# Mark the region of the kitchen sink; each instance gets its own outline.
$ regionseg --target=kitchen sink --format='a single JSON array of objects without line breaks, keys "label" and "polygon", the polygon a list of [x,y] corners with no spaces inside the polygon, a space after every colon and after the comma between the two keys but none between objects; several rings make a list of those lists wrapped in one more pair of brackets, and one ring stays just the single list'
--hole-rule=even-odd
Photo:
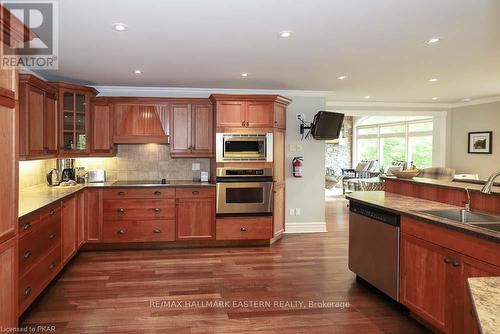
[{"label": "kitchen sink", "polygon": [[461,209],[445,209],[443,210],[422,210],[417,212],[439,217],[459,222],[472,224],[475,225],[474,223],[493,222],[500,222],[500,217],[496,216],[472,211],[468,211]]}]

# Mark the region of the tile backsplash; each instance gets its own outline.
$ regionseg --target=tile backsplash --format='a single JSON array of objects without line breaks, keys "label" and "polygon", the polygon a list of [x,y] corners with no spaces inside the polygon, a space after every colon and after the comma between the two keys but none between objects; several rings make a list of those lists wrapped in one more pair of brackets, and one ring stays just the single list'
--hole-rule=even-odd
[{"label": "tile backsplash", "polygon": [[[156,180],[164,178],[171,180],[191,180],[195,176],[199,178],[199,171],[192,171],[192,163],[199,163],[202,171],[209,171],[210,165],[210,159],[171,159],[169,155],[169,146],[165,145],[151,144],[144,145],[118,145],[117,157],[105,158],[76,158],[76,167],[85,167],[85,170],[89,170],[102,169],[106,170],[108,180]],[[48,160],[24,161],[20,162],[19,187],[21,189],[43,183],[46,183],[46,173],[51,169],[56,167],[56,159],[50,159]]]}]

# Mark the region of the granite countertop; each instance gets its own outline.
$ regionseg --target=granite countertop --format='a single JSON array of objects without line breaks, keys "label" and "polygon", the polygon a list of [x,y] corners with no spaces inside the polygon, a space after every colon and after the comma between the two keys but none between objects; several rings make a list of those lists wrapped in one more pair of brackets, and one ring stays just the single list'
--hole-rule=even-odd
[{"label": "granite countertop", "polygon": [[477,320],[482,334],[489,334],[498,333],[500,326],[500,277],[476,277],[474,278],[468,278],[468,285]]},{"label": "granite countertop", "polygon": [[[471,191],[476,191],[478,192],[482,189],[483,185],[476,182],[472,183],[464,182],[463,180],[457,181],[451,181],[434,179],[426,178],[416,177],[409,179],[399,178],[392,176],[380,176],[381,179],[388,180],[396,180],[401,182],[405,182],[421,184],[447,188],[458,189],[463,189],[467,188]],[[491,194],[500,195],[500,186],[493,186],[491,190]]]},{"label": "granite countertop", "polygon": [[500,242],[500,232],[497,232],[468,224],[446,219],[423,213],[416,212],[422,210],[449,209],[461,209],[464,207],[460,207],[433,201],[381,191],[371,191],[367,192],[355,192],[345,196],[347,199],[371,205],[394,213],[411,217],[427,223],[435,224],[469,234],[478,237],[496,242]]},{"label": "granite countertop", "polygon": [[[46,185],[39,185],[24,189],[19,192],[18,218],[23,217],[35,211],[71,195],[72,195],[86,188],[115,187],[141,187],[141,185],[115,185],[116,180],[103,183],[88,183],[84,185],[78,185],[66,187],[50,187]],[[172,180],[167,184],[155,184],[154,187],[215,187],[215,183],[204,182],[200,182],[189,180]]]}]

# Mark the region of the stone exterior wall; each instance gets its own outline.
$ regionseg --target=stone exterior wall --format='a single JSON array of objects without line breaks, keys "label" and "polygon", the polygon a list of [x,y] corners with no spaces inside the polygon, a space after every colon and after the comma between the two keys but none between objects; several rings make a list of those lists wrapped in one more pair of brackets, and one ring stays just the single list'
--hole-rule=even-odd
[{"label": "stone exterior wall", "polygon": [[341,175],[341,168],[352,168],[352,154],[353,132],[353,117],[349,116],[345,116],[341,132],[341,138],[336,142],[327,141],[325,147],[325,167],[333,170],[335,176]]}]

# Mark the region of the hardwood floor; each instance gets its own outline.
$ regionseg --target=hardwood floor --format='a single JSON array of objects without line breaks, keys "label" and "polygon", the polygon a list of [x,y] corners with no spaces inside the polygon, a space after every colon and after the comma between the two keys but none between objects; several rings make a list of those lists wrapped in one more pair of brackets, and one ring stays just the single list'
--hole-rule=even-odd
[{"label": "hardwood floor", "polygon": [[[59,333],[310,333],[426,333],[425,329],[406,315],[403,309],[363,282],[358,282],[347,267],[347,209],[345,200],[327,201],[328,233],[297,235],[287,235],[273,247],[220,248],[84,252],[80,253],[60,276],[22,317],[21,325],[53,325]],[[216,301],[230,303],[219,307],[209,307],[206,303]],[[333,304],[308,306],[310,302],[328,302]],[[241,303],[254,301],[258,305],[242,305]]]}]

